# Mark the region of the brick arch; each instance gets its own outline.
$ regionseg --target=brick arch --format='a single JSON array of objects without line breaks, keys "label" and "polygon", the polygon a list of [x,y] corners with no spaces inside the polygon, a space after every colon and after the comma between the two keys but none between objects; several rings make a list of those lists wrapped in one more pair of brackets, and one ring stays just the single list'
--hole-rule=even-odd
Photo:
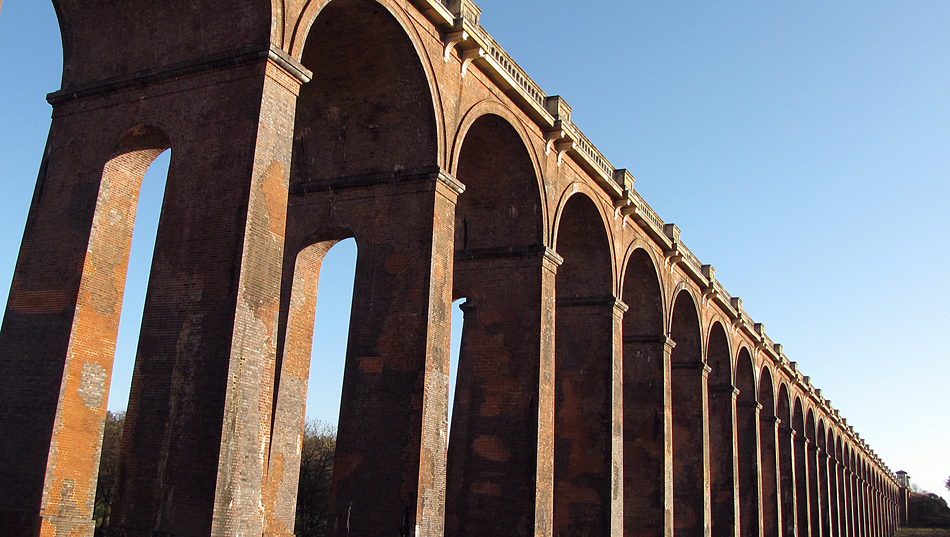
[{"label": "brick arch", "polygon": [[781,535],[780,520],[780,467],[779,454],[780,448],[779,429],[780,419],[776,414],[776,404],[775,381],[771,367],[766,364],[761,367],[759,375],[757,399],[761,407],[760,412],[759,434],[760,444],[760,469],[762,493],[761,508],[763,528],[763,535],[776,536]]},{"label": "brick arch", "polygon": [[[734,355],[733,354],[736,344],[732,337],[728,337],[731,325],[729,318],[716,310],[711,311],[706,307],[704,312],[709,316],[703,320],[705,339],[708,343],[709,338],[712,334],[713,328],[717,323],[727,335],[727,339],[729,343],[730,353],[730,357]],[[732,367],[732,360],[730,359],[730,367]]]},{"label": "brick arch", "polygon": [[748,343],[744,338],[736,346],[734,355],[735,362],[733,365],[734,372],[738,370],[738,364],[740,356],[744,354],[748,359],[751,364],[753,384],[755,387],[758,379],[755,356],[755,350],[753,346]]},{"label": "brick arch", "polygon": [[810,443],[807,455],[809,463],[808,481],[809,485],[809,518],[812,535],[819,535],[822,528],[822,519],[823,515],[821,489],[822,478],[818,469],[819,429],[820,415],[817,415],[817,408],[810,404],[806,412],[805,427],[805,433]]},{"label": "brick arch", "polygon": [[710,510],[709,506],[708,481],[705,476],[705,461],[708,457],[707,447],[708,423],[704,410],[708,392],[707,379],[708,369],[704,361],[701,319],[696,302],[688,289],[681,289],[674,295],[670,327],[670,336],[675,345],[671,353],[671,363],[673,470],[673,507],[674,527],[679,531],[689,532],[700,531],[709,523]]},{"label": "brick arch", "polygon": [[[569,204],[577,207],[577,203],[581,203],[587,207],[577,223],[588,227],[590,241],[599,241],[602,236],[607,243],[594,246],[592,242],[583,246],[582,250],[595,256],[595,266],[592,272],[598,281],[583,284],[596,288],[596,292],[606,294],[614,293],[614,281],[616,281],[615,266],[613,262],[613,235],[608,224],[609,220],[601,204],[597,202],[598,196],[590,187],[583,183],[573,183],[563,193],[556,211],[552,230],[554,239],[553,246],[563,258],[566,252],[562,252],[565,234],[562,230],[566,215],[570,215]],[[563,280],[564,264],[559,272],[558,282]],[[578,237],[575,243],[579,246],[585,242]],[[603,276],[605,272],[610,280],[604,281]],[[578,202],[582,199],[587,201]]]},{"label": "brick arch", "polygon": [[805,419],[807,409],[801,395],[796,394],[794,398],[794,404],[792,416],[793,416],[793,427],[795,431],[803,437],[807,438]]},{"label": "brick arch", "polygon": [[689,345],[688,359],[683,351],[677,352],[674,347],[674,360],[683,362],[687,360],[692,361],[694,356],[701,363],[704,359],[704,343],[702,339],[702,324],[700,311],[697,303],[691,291],[686,288],[685,284],[681,283],[674,292],[671,300],[672,308],[669,324],[669,332],[679,348],[681,343],[676,337],[677,333],[685,346]]},{"label": "brick arch", "polygon": [[[718,385],[716,384],[735,386],[735,372],[732,358],[732,343],[728,337],[724,318],[717,315],[711,321],[706,340],[706,357],[705,361],[712,370],[709,379],[710,385]],[[713,339],[718,337],[719,341],[717,346],[719,350],[714,352]]]},{"label": "brick arch", "polygon": [[[447,128],[445,123],[440,89],[432,59],[423,43],[423,39],[415,22],[395,0],[364,0],[385,10],[395,20],[409,40],[423,70],[425,74],[435,118],[438,155],[439,164],[446,168]],[[305,58],[307,45],[310,41],[314,25],[329,5],[344,0],[306,0],[306,3],[297,15],[285,47],[291,57],[306,64]]]},{"label": "brick arch", "polygon": [[835,459],[833,460],[840,462],[841,460],[841,437],[839,432],[838,432],[833,425],[828,428],[830,440],[829,443],[833,449],[830,448],[829,451],[830,455]]},{"label": "brick arch", "polygon": [[[56,247],[63,263],[79,269],[75,282],[77,286],[72,326],[67,340],[62,341],[66,371],[55,390],[35,386],[29,403],[35,408],[46,410],[46,415],[28,424],[20,424],[18,414],[6,414],[6,426],[41,427],[56,433],[48,436],[50,459],[56,463],[45,472],[45,481],[18,482],[22,500],[39,506],[43,489],[59,491],[71,486],[78,515],[88,521],[92,516],[91,508],[95,497],[97,464],[102,443],[101,427],[105,417],[134,226],[140,188],[147,169],[160,154],[171,147],[171,140],[163,129],[149,123],[136,125],[105,143],[102,150],[93,149],[95,163],[83,188],[74,188],[70,211],[76,230],[62,231],[62,236],[69,237],[88,225],[86,240],[70,254],[62,243],[47,245]],[[0,469],[5,477],[17,478],[7,465],[14,464],[24,469],[41,461],[45,464],[47,451],[26,442],[19,447],[30,456],[25,460],[11,456]],[[33,305],[19,296],[21,289],[30,289],[29,279],[21,278],[14,283],[9,302],[19,317]],[[46,509],[53,512],[61,505],[54,499],[46,503]],[[49,156],[45,155],[40,174],[46,176]],[[43,270],[57,270],[52,264]],[[14,317],[8,313],[6,323]]]},{"label": "brick arch", "polygon": [[316,185],[366,181],[381,176],[401,177],[435,173],[441,165],[441,128],[436,110],[431,76],[416,50],[417,44],[393,12],[373,0],[333,0],[320,11],[302,52],[301,63],[313,72],[313,80],[301,87],[297,102],[291,174],[291,183]]},{"label": "brick arch", "polygon": [[721,320],[712,321],[707,339],[706,362],[711,370],[709,377],[709,414],[711,533],[715,537],[735,535],[736,516],[736,474],[734,447],[735,415],[735,390],[732,367],[732,352],[729,338]]},{"label": "brick arch", "polygon": [[277,354],[279,358],[275,373],[275,397],[271,436],[271,454],[262,494],[265,516],[264,521],[265,533],[269,535],[290,535],[295,527],[294,504],[288,498],[296,498],[301,455],[299,444],[304,427],[305,411],[311,365],[316,307],[322,263],[329,251],[342,240],[355,237],[359,248],[358,232],[343,226],[330,226],[322,228],[286,246],[284,267],[281,285],[281,302],[286,305],[280,308],[277,341]]},{"label": "brick arch", "polygon": [[748,346],[741,345],[736,356],[735,375],[737,391],[737,450],[739,481],[739,498],[740,510],[739,527],[743,535],[759,535],[759,520],[763,502],[759,494],[759,484],[758,477],[761,470],[759,455],[759,408],[755,362]]},{"label": "brick arch", "polygon": [[554,533],[580,532],[585,527],[598,534],[609,532],[611,524],[612,459],[616,454],[612,448],[612,414],[615,320],[619,306],[615,293],[611,237],[599,203],[582,188],[569,190],[557,214],[555,242],[557,253],[564,259],[555,276],[555,374]]},{"label": "brick arch", "polygon": [[[420,524],[422,532],[443,525],[442,505],[416,503],[416,496],[431,487],[431,494],[444,495],[444,484],[431,480],[429,474],[445,475],[445,449],[429,450],[431,446],[445,445],[449,359],[448,333],[439,331],[451,313],[454,208],[462,186],[444,172],[442,133],[430,69],[403,10],[374,0],[335,0],[310,4],[312,18],[295,51],[304,66],[313,71],[313,80],[301,87],[296,107],[285,240],[289,245],[305,244],[327,230],[344,230],[356,237],[358,252],[344,373],[336,451],[337,461],[353,461],[349,471],[333,473],[329,518],[341,533],[348,520],[351,531],[399,531],[405,523]],[[294,250],[286,250],[283,262],[281,313],[289,311],[292,292],[286,290],[297,262]],[[324,248],[340,237],[323,236],[317,244]],[[277,516],[293,509],[293,505],[273,509]],[[294,497],[283,493],[276,498],[286,504]],[[299,394],[286,394],[291,398],[303,404]],[[369,391],[377,394],[371,398],[361,396]],[[414,405],[422,399],[431,404]]]},{"label": "brick arch", "polygon": [[796,522],[794,478],[795,473],[794,460],[795,439],[792,418],[792,401],[788,383],[780,379],[778,385],[778,394],[776,402],[776,416],[780,419],[778,455],[779,459],[779,483],[781,498],[781,506],[782,524],[780,536],[795,536]]},{"label": "brick arch", "polygon": [[757,401],[762,405],[762,412],[763,416],[771,416],[778,417],[776,408],[777,400],[775,386],[775,377],[772,368],[767,364],[763,364],[758,375]]},{"label": "brick arch", "polygon": [[642,528],[645,533],[662,534],[665,520],[665,487],[660,485],[666,482],[665,446],[669,436],[662,410],[666,400],[663,365],[668,351],[668,341],[664,318],[663,282],[657,270],[657,264],[649,249],[635,243],[629,247],[624,263],[621,299],[630,308],[624,314],[622,324],[623,346],[623,441],[624,517],[627,525]]},{"label": "brick arch", "polygon": [[792,408],[793,402],[790,389],[788,383],[780,379],[778,387],[778,395],[776,399],[776,415],[779,419],[783,420],[783,424],[790,429],[792,428]]},{"label": "brick arch", "polygon": [[[488,102],[470,112],[458,134],[452,172],[464,188],[455,207],[453,300],[465,298],[463,323],[447,459],[445,531],[447,535],[499,535],[535,516],[537,483],[551,478],[538,473],[539,440],[551,426],[538,415],[542,399],[550,399],[541,383],[544,340],[553,330],[542,309],[546,287],[552,283],[552,256],[545,246],[544,200],[537,167],[520,123],[502,106]],[[491,438],[495,449],[505,451],[506,457],[485,458],[485,438]]]},{"label": "brick arch", "polygon": [[657,269],[659,265],[655,257],[649,249],[634,244],[629,247],[623,266],[621,285],[621,299],[631,308],[624,316],[624,335],[648,335],[664,336],[667,332],[665,328],[666,308],[663,290],[664,281]]},{"label": "brick arch", "polygon": [[828,424],[825,418],[818,414],[816,428],[816,440],[819,451],[817,459],[818,461],[818,495],[820,503],[820,521],[823,535],[828,535],[831,530],[832,520],[832,505],[831,501],[832,489],[831,477],[828,468],[828,459],[830,455],[828,447],[829,443],[828,439],[830,431]]},{"label": "brick arch", "polygon": [[813,442],[817,442],[817,425],[818,419],[816,416],[815,409],[810,405],[806,406],[805,431],[806,437]]},{"label": "brick arch", "polygon": [[456,208],[456,232],[455,249],[458,254],[504,248],[510,251],[520,251],[526,248],[538,250],[545,247],[546,216],[544,210],[546,205],[540,173],[526,137],[516,125],[521,125],[510,112],[499,106],[486,106],[479,115],[469,114],[460,131],[451,172],[465,187],[465,191],[459,196]]},{"label": "brick arch", "polygon": [[836,503],[835,507],[837,511],[837,527],[842,535],[848,535],[849,511],[850,501],[848,495],[848,483],[847,468],[845,456],[845,448],[844,431],[839,431],[835,436],[835,460],[837,463],[834,467],[836,478]]},{"label": "brick arch", "polygon": [[[530,158],[538,179],[539,195],[544,202],[545,222],[549,221],[546,216],[548,196],[547,187],[542,178],[543,174],[537,148],[529,135],[523,122],[515,112],[500,102],[489,100],[482,100],[475,104],[466,112],[458,126],[449,151],[447,168],[453,175],[457,174],[460,154],[466,137],[473,124],[485,115],[491,114],[504,119],[519,136],[524,147]],[[545,244],[550,243],[546,233]]]},{"label": "brick arch", "polygon": [[797,511],[798,535],[809,530],[810,526],[810,514],[809,499],[810,493],[808,465],[807,459],[809,455],[809,444],[810,440],[807,434],[806,423],[806,407],[801,394],[795,394],[792,412],[792,427],[795,432],[794,441],[794,470],[796,479],[795,488]]},{"label": "brick arch", "polygon": [[[660,293],[660,308],[662,319],[667,319],[671,310],[671,305],[666,302],[668,281],[661,273],[660,269],[663,265],[663,260],[659,259],[655,251],[647,245],[647,243],[640,238],[635,238],[627,247],[623,255],[619,272],[621,279],[619,282],[619,287],[623,296],[633,254],[640,251],[647,257],[652,268],[652,274],[656,279]],[[661,321],[662,326],[667,326],[667,321]]]}]

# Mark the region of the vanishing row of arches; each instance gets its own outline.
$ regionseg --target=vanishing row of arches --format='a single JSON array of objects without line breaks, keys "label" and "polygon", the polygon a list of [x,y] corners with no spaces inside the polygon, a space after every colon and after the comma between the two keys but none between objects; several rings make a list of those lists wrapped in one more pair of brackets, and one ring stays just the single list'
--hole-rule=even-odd
[{"label": "vanishing row of arches", "polygon": [[[556,163],[505,102],[474,99],[454,123],[438,113],[440,78],[391,6],[370,0],[333,0],[323,8],[306,41],[301,63],[314,74],[297,96],[266,87],[260,117],[292,111],[292,135],[274,127],[272,158],[257,166],[259,128],[242,131],[247,110],[234,105],[244,95],[225,84],[213,98],[200,90],[144,86],[142,97],[56,115],[0,339],[6,371],[41,381],[0,384],[18,402],[7,411],[2,437],[46,458],[11,458],[3,463],[5,513],[25,513],[55,527],[88,525],[102,421],[139,185],[149,164],[168,147],[172,150],[123,438],[119,499],[111,521],[114,535],[291,535],[310,360],[321,262],[334,243],[354,237],[358,247],[331,498],[329,535],[551,535],[560,537],[617,535],[890,536],[898,519],[895,482],[818,406],[745,344],[665,262],[649,240],[617,226],[609,199]],[[448,401],[449,321],[452,302],[466,299],[455,400]],[[66,316],[25,300],[64,282],[76,288]],[[256,155],[251,179],[236,161],[243,151]]]}]

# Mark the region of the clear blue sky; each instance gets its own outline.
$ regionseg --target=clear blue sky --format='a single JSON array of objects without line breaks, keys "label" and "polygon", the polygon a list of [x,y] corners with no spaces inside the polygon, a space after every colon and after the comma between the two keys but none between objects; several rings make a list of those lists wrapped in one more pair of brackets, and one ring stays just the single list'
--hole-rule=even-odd
[{"label": "clear blue sky", "polygon": [[[611,1],[578,3],[561,0],[481,0],[482,23],[548,94],[561,94],[574,109],[573,120],[617,167],[630,169],[637,178],[636,188],[667,222],[675,222],[683,231],[683,240],[704,262],[716,265],[718,277],[774,339],[860,432],[892,470],[905,469],[920,486],[950,498],[942,483],[950,473],[950,349],[942,338],[950,321],[950,286],[940,280],[950,261],[950,3],[944,1],[738,2],[653,2]],[[0,271],[0,304],[5,302],[52,110],[43,97],[59,87],[62,58],[55,16],[49,1],[5,0],[0,15]],[[150,173],[143,188],[110,408],[124,409],[136,336],[135,310],[140,308],[162,184],[162,173]],[[321,287],[320,308],[328,315],[316,337],[331,356],[317,361],[338,365],[341,345],[331,339],[346,329],[347,282],[355,247],[335,247]],[[335,423],[339,368],[318,369],[308,412]]]}]

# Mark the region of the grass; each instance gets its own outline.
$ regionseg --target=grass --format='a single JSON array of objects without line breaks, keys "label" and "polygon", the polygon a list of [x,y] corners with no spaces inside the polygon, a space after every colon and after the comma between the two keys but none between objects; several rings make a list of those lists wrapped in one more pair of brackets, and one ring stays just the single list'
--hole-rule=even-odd
[{"label": "grass", "polygon": [[950,536],[950,529],[912,528],[900,528],[896,534],[896,537],[935,537]]}]

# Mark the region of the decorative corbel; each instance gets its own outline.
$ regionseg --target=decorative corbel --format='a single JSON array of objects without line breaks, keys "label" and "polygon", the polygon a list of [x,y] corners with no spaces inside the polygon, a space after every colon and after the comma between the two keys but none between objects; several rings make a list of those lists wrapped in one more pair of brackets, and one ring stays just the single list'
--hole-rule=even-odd
[{"label": "decorative corbel", "polygon": [[481,47],[477,47],[472,49],[463,50],[461,57],[462,58],[461,73],[461,77],[465,77],[469,66],[474,60],[485,56],[485,51]]},{"label": "decorative corbel", "polygon": [[615,210],[615,219],[619,216],[622,220],[621,224],[624,228],[626,225],[626,217],[638,214],[641,209],[639,202],[637,201],[633,192],[628,189],[624,189],[622,196],[619,200],[615,200],[614,204]]},{"label": "decorative corbel", "polygon": [[557,129],[545,132],[545,155],[549,155],[552,148],[557,141],[565,136],[565,131],[559,128],[555,128]]},{"label": "decorative corbel", "polygon": [[742,306],[742,302],[741,298],[737,297],[731,297],[730,304],[736,311],[737,314],[735,319],[733,319],[732,324],[732,328],[734,331],[738,331],[744,323],[743,313]]},{"label": "decorative corbel", "polygon": [[736,318],[732,322],[732,328],[734,332],[739,332],[745,324],[745,319],[741,311]]},{"label": "decorative corbel", "polygon": [[683,259],[683,255],[679,248],[679,244],[676,242],[672,242],[672,247],[664,252],[666,262],[670,270],[678,263]]},{"label": "decorative corbel", "polygon": [[632,205],[632,200],[627,196],[628,192],[624,191],[623,195],[620,199],[614,200],[614,220],[621,216],[624,209]]},{"label": "decorative corbel", "polygon": [[701,269],[704,277],[708,280],[709,284],[703,291],[702,300],[704,304],[711,300],[715,299],[719,294],[715,285],[716,279],[714,266],[710,265],[702,265]]},{"label": "decorative corbel", "polygon": [[621,211],[624,216],[631,216],[636,214],[642,209],[638,203],[633,203],[632,199],[630,204],[622,208],[621,207]]},{"label": "decorative corbel", "polygon": [[766,340],[764,324],[762,323],[756,323],[754,326],[754,332],[758,335],[758,340],[756,343],[756,351],[763,351],[766,347]]},{"label": "decorative corbel", "polygon": [[560,166],[562,162],[564,154],[575,147],[575,142],[568,140],[563,141],[559,141],[554,144],[554,147],[557,152],[557,165]]},{"label": "decorative corbel", "polygon": [[444,61],[448,62],[451,56],[451,53],[454,47],[459,43],[468,39],[470,34],[465,30],[457,30],[445,34],[444,40],[445,44],[444,49]]}]

